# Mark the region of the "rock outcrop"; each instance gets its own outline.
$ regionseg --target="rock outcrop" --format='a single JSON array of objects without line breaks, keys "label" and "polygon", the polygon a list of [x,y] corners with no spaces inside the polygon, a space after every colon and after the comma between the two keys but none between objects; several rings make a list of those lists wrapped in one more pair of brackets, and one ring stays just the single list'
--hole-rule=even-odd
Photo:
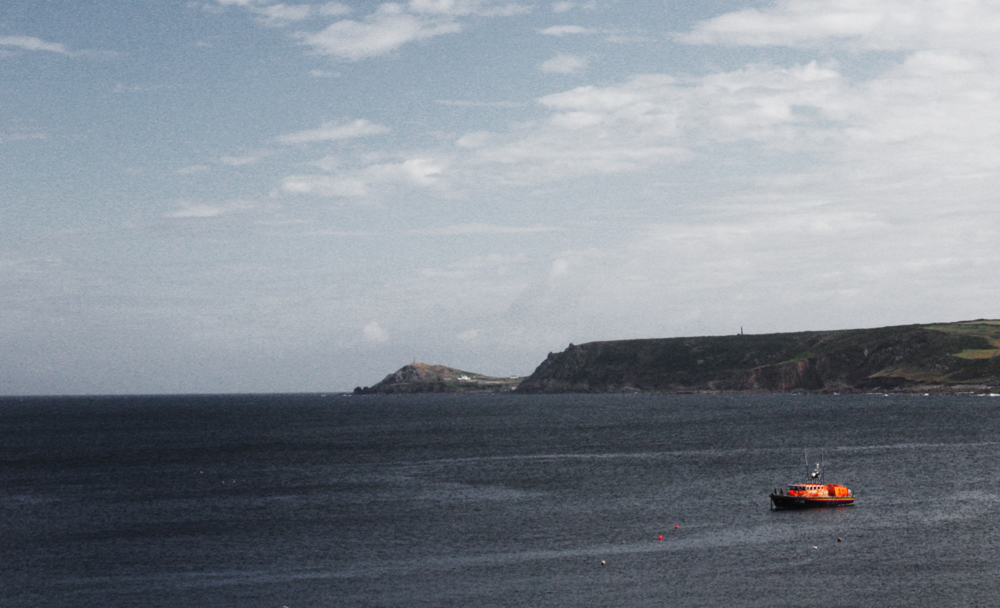
[{"label": "rock outcrop", "polygon": [[356,387],[353,394],[404,394],[427,393],[509,392],[515,388],[523,378],[503,378],[491,377],[439,365],[432,365],[414,362],[385,377],[382,381],[371,387]]}]

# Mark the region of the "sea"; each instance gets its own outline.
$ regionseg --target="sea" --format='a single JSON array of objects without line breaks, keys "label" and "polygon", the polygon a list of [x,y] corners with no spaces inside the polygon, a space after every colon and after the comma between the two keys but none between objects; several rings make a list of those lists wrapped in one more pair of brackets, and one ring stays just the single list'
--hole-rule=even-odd
[{"label": "sea", "polygon": [[[1000,605],[1000,397],[949,395],[456,395],[362,396],[315,394],[0,398],[0,605],[6,608],[81,607],[243,608],[582,607],[940,607]],[[768,493],[801,481],[821,461],[826,482],[847,484],[858,498],[854,506],[800,511],[772,511]]]}]

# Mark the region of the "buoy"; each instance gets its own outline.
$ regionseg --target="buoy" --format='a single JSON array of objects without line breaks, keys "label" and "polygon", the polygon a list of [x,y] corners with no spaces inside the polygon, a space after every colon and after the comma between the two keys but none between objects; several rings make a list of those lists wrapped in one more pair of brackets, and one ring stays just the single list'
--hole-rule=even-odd
[{"label": "buoy", "polygon": [[606,564],[606,563],[603,559],[601,562],[602,567],[603,566],[607,565]]},{"label": "buoy", "polygon": [[837,539],[837,542],[842,542],[842,540],[839,536]]},{"label": "buoy", "polygon": [[679,525],[675,525],[675,529],[679,529]]},{"label": "buoy", "polygon": [[661,534],[658,538],[658,540],[662,541],[663,540],[663,536]]}]

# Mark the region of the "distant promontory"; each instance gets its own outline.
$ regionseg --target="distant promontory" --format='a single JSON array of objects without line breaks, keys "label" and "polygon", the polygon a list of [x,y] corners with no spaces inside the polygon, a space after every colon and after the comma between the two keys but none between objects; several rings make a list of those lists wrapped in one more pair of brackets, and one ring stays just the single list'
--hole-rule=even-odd
[{"label": "distant promontory", "polygon": [[358,387],[354,389],[354,394],[402,394],[425,393],[509,392],[515,389],[524,378],[520,377],[499,378],[460,370],[444,366],[414,362],[387,376],[380,382],[370,387]]},{"label": "distant promontory", "polygon": [[529,377],[500,379],[425,364],[408,365],[371,388],[355,389],[355,393],[509,391],[520,393],[595,393],[640,392],[670,393],[715,392],[806,392],[817,393],[880,392],[963,392],[984,393],[1000,391],[1000,320],[979,320],[950,323],[844,330],[591,342],[570,346],[562,353],[550,353]]}]

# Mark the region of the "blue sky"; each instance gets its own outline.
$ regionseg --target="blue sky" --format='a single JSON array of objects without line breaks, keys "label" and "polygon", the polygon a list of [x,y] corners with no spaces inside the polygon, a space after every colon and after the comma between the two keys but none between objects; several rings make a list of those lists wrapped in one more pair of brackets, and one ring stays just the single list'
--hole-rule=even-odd
[{"label": "blue sky", "polygon": [[675,2],[430,0],[296,4],[257,0],[49,3],[9,0],[0,19],[0,346],[0,394],[336,391],[371,384],[414,359],[494,375],[528,374],[551,351],[594,340],[848,328],[1000,317],[998,173],[1000,162],[1000,5],[972,0],[812,0]]}]

